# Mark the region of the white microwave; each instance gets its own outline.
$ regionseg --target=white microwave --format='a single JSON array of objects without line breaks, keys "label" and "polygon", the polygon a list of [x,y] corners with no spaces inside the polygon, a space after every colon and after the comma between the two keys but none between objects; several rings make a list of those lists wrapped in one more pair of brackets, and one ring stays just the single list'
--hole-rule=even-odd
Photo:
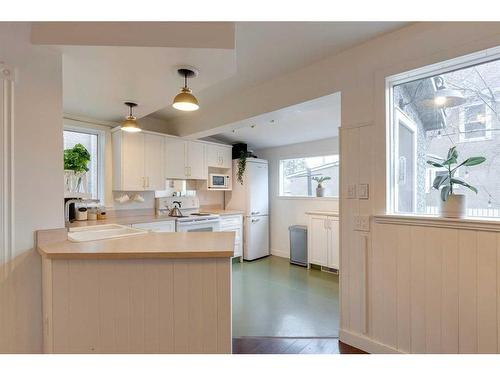
[{"label": "white microwave", "polygon": [[209,174],[208,188],[211,189],[228,189],[230,185],[230,177],[229,175],[219,174]]}]

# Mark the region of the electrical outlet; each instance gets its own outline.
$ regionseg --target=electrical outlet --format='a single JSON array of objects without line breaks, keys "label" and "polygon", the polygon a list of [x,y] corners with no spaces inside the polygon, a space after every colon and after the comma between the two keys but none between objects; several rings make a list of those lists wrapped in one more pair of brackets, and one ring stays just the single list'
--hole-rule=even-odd
[{"label": "electrical outlet", "polygon": [[347,194],[347,198],[350,199],[356,199],[357,195],[356,190],[356,184],[348,184]]},{"label": "electrical outlet", "polygon": [[357,195],[359,199],[368,199],[369,197],[369,185],[365,183],[361,184],[358,184],[357,187]]},{"label": "electrical outlet", "polygon": [[370,230],[370,216],[368,215],[355,215],[354,218],[354,230],[358,231],[369,232]]}]

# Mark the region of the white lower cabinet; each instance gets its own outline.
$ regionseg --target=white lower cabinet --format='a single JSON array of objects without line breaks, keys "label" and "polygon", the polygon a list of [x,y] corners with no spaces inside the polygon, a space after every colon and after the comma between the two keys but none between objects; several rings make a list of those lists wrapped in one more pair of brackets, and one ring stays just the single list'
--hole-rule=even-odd
[{"label": "white lower cabinet", "polygon": [[176,227],[175,226],[175,220],[169,220],[167,221],[163,221],[144,223],[133,224],[131,225],[133,228],[142,229],[148,230],[154,232],[175,232]]},{"label": "white lower cabinet", "polygon": [[335,269],[339,270],[339,219],[335,216],[326,216],[312,215],[309,217],[308,234],[308,264],[313,264]]},{"label": "white lower cabinet", "polygon": [[220,217],[220,231],[235,231],[234,257],[239,257],[242,261],[243,249],[243,224],[242,226],[243,220],[242,215],[224,215]]}]

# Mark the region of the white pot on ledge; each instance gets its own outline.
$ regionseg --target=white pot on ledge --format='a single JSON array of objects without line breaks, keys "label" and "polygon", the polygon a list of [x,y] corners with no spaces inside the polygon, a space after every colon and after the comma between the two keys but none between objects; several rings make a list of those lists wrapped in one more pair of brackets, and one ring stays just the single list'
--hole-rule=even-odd
[{"label": "white pot on ledge", "polygon": [[466,216],[466,196],[462,194],[450,194],[445,202],[441,200],[441,216],[447,218],[462,218]]}]

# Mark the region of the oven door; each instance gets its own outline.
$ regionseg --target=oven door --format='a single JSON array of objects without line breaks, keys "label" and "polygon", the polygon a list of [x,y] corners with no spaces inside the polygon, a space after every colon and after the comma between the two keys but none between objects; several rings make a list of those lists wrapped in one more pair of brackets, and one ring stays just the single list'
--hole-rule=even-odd
[{"label": "oven door", "polygon": [[220,219],[207,219],[205,220],[181,221],[176,223],[176,232],[214,232],[219,231],[220,225]]}]

